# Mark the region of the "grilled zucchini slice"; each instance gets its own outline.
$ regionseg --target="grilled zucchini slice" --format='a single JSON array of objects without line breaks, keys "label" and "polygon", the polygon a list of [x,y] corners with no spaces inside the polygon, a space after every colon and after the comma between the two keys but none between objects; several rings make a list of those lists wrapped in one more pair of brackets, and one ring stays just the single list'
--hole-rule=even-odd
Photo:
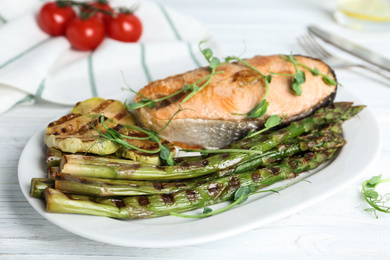
[{"label": "grilled zucchini slice", "polygon": [[[44,143],[50,148],[57,149],[63,152],[70,153],[88,153],[100,155],[115,155],[119,157],[156,165],[161,165],[161,160],[158,153],[148,153],[139,151],[135,149],[127,149],[114,142],[100,138],[96,128],[104,132],[105,130],[98,119],[99,113],[105,117],[104,123],[107,127],[112,128],[124,135],[131,136],[145,137],[145,134],[131,129],[128,127],[136,124],[135,116],[129,112],[122,102],[115,100],[108,100],[95,97],[76,104],[70,113],[51,123],[47,127],[44,139]],[[144,140],[126,139],[127,142],[145,150],[152,151],[159,148],[157,143],[149,140]],[[171,149],[171,156],[175,156],[176,150],[173,144],[167,141],[161,141]]]},{"label": "grilled zucchini slice", "polygon": [[73,153],[80,152],[87,152],[101,155],[105,155],[114,153],[119,149],[119,145],[108,140],[103,140],[98,138],[98,134],[91,125],[103,130],[101,123],[97,121],[98,117],[95,115],[102,114],[106,118],[105,122],[108,127],[115,128],[121,125],[135,125],[136,121],[134,115],[128,111],[122,102],[115,100],[105,99],[94,97],[81,102],[77,103],[70,113],[62,117],[58,120],[50,123],[47,128],[44,140],[45,144],[50,148],[55,148],[65,152]]}]

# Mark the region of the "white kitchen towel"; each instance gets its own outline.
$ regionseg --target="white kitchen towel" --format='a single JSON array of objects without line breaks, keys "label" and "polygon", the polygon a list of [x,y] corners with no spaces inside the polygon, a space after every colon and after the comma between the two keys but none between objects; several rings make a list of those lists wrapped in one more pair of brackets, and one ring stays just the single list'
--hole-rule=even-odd
[{"label": "white kitchen towel", "polygon": [[114,0],[110,1],[112,6],[131,6],[137,2],[139,6],[136,13],[143,25],[143,33],[138,43],[125,43],[106,38],[98,48],[91,52],[74,51],[65,37],[50,37],[41,31],[36,21],[36,14],[43,1],[33,0],[0,1],[0,19],[3,23],[0,27],[0,114],[14,105],[33,96],[56,103],[72,105],[79,101],[95,96],[118,99],[123,101],[133,98],[133,94],[125,90],[129,86],[134,89],[139,89],[151,81],[187,71],[207,64],[198,48],[198,43],[203,40],[209,38],[207,45],[213,49],[218,55],[222,55],[221,48],[204,25],[193,19],[161,5],[150,1],[138,1]]}]

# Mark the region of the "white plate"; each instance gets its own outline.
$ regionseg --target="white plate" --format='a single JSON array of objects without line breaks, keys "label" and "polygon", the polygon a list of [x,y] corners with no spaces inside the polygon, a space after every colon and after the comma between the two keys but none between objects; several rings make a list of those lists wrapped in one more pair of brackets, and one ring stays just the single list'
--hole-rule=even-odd
[{"label": "white plate", "polygon": [[[43,142],[44,129],[37,132],[29,141],[25,147],[20,159],[18,171],[20,186],[29,203],[46,219],[64,229],[78,235],[94,240],[122,246],[141,247],[173,247],[203,243],[223,238],[253,229],[291,214],[320,201],[336,193],[346,186],[356,181],[370,166],[379,154],[381,142],[379,126],[370,110],[366,108],[356,117],[344,123],[344,135],[348,143],[331,163],[321,168],[301,176],[312,183],[299,182],[276,194],[269,194],[265,196],[253,197],[245,203],[224,213],[203,219],[186,219],[170,216],[153,219],[135,220],[119,220],[103,217],[82,215],[46,213],[44,201],[29,197],[30,182],[33,177],[45,177],[46,173],[45,158],[45,148]],[[357,104],[363,104],[344,89],[340,88],[337,100],[342,101],[353,101]],[[280,186],[287,183],[285,181],[274,186]]]}]

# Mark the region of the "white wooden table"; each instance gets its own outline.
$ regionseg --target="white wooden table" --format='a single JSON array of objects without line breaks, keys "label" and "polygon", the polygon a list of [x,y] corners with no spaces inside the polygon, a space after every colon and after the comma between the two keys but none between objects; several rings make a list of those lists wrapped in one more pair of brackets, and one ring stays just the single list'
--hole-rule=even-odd
[{"label": "white wooden table", "polygon": [[[130,248],[114,246],[86,239],[67,232],[50,223],[35,211],[25,199],[19,187],[17,176],[17,166],[22,149],[31,136],[51,120],[68,111],[68,107],[37,101],[35,105],[20,105],[0,116],[0,259],[7,259],[183,259],[371,259],[390,259],[390,215],[380,214],[379,219],[375,219],[372,214],[364,211],[367,206],[360,195],[360,184],[373,175],[383,174],[384,177],[390,178],[390,82],[385,82],[370,73],[357,69],[355,70],[336,70],[340,83],[366,104],[377,117],[383,134],[383,145],[380,156],[375,164],[361,179],[333,196],[310,207],[277,221],[245,233],[206,244],[178,248],[158,249]],[[203,22],[213,31],[216,38],[223,46],[227,54],[241,54],[246,47],[245,56],[249,57],[256,54],[293,53],[304,53],[297,43],[296,38],[305,33],[307,24],[316,24],[339,33],[344,33],[354,40],[390,58],[390,32],[380,33],[369,33],[345,30],[334,23],[331,14],[335,7],[334,1],[295,0],[274,0],[270,1],[256,0],[200,0],[194,1],[170,0],[157,0],[162,3]]]}]

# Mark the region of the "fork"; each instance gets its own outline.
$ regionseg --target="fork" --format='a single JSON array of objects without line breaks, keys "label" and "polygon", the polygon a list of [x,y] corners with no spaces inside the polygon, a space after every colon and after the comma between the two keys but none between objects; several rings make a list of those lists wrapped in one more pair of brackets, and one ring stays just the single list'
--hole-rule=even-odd
[{"label": "fork", "polygon": [[309,55],[320,59],[326,63],[330,66],[334,68],[338,68],[342,69],[346,68],[357,67],[364,69],[377,74],[390,81],[390,77],[384,74],[379,71],[365,65],[357,63],[351,62],[347,60],[340,58],[334,55],[329,52],[317,42],[311,34],[307,34],[302,36],[297,39],[299,44],[305,51]]}]

